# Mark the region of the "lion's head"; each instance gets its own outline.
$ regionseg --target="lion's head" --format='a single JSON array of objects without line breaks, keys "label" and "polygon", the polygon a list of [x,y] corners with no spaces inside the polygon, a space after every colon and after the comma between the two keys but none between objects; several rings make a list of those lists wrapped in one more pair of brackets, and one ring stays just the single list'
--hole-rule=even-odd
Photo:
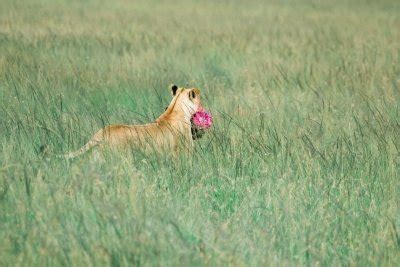
[{"label": "lion's head", "polygon": [[194,114],[198,111],[202,109],[200,90],[196,88],[182,88],[175,85],[171,85],[170,88],[173,98],[169,106],[165,108],[165,113],[158,119],[165,118],[168,116],[174,116],[178,114],[182,114],[184,116],[184,120],[191,124],[191,131],[193,140],[203,137],[204,131],[194,127],[193,123],[191,119]]},{"label": "lion's head", "polygon": [[174,110],[182,111],[186,119],[190,119],[198,110],[202,109],[200,90],[196,88],[181,88],[175,85],[171,85],[171,92],[173,99],[168,109],[173,105]]}]

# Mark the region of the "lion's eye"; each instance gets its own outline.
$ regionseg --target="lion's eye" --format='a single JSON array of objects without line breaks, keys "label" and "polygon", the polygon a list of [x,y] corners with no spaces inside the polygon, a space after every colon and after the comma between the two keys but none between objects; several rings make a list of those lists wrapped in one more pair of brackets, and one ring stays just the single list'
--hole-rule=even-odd
[{"label": "lion's eye", "polygon": [[194,91],[191,91],[191,97],[194,98],[195,98],[196,95]]}]

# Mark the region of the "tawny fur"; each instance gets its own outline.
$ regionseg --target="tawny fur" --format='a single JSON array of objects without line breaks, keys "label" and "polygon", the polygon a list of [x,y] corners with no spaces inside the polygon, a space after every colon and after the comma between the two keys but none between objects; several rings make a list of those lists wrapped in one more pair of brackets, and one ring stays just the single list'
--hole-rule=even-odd
[{"label": "tawny fur", "polygon": [[62,156],[65,158],[74,158],[86,152],[94,147],[105,147],[120,149],[126,147],[138,147],[141,149],[153,149],[159,152],[164,151],[170,151],[175,153],[182,149],[192,150],[193,144],[191,129],[191,124],[190,120],[194,113],[201,108],[200,91],[194,88],[187,89],[174,87],[172,89],[173,98],[167,109],[152,123],[141,125],[109,125],[95,133],[91,140],[77,151],[68,153]]}]

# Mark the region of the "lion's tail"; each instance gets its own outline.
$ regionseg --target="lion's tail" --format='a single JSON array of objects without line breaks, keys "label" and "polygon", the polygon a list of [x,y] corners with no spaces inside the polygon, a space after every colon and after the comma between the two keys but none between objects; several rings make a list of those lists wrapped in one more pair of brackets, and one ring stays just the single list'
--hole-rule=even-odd
[{"label": "lion's tail", "polygon": [[88,142],[78,150],[73,152],[71,152],[64,154],[60,155],[56,155],[56,157],[61,158],[68,159],[72,159],[81,155],[88,151],[99,144],[99,142],[91,140],[91,141]]},{"label": "lion's tail", "polygon": [[[88,142],[78,150],[64,154],[55,154],[54,156],[61,159],[72,159],[81,155],[88,151],[99,144],[99,142],[97,141],[92,140]],[[40,148],[40,151],[42,155],[47,155],[49,154],[49,150],[47,146],[46,145],[42,145]]]}]

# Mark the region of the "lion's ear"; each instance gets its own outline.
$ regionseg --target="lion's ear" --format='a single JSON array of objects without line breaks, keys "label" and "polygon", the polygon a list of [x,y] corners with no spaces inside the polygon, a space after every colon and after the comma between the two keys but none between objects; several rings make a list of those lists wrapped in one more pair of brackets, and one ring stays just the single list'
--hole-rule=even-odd
[{"label": "lion's ear", "polygon": [[174,96],[176,95],[178,88],[178,86],[176,85],[172,85],[170,86],[171,90],[171,94]]}]

